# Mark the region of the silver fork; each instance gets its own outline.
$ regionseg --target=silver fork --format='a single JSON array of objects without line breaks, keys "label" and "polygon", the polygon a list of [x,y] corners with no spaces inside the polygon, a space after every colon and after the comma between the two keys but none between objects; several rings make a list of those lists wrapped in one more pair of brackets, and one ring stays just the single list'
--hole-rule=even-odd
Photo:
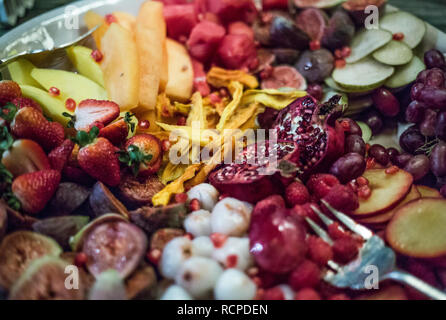
[{"label": "silver fork", "polygon": [[[374,270],[371,268],[376,268],[380,282],[386,280],[393,280],[409,286],[417,290],[433,300],[446,300],[446,294],[407,272],[400,270],[396,267],[396,256],[394,251],[385,245],[384,241],[367,228],[357,223],[351,218],[330,206],[326,201],[322,200],[322,202],[339,221],[347,228],[364,239],[364,243],[360,251],[357,259],[346,265],[342,266],[333,261],[329,261],[327,270],[324,275],[324,280],[336,287],[341,288],[349,288],[355,290],[371,289],[368,283],[368,278]],[[333,241],[325,230],[310,218],[306,218],[307,222],[316,234],[328,243],[333,245]],[[313,206],[312,209],[326,226],[330,225],[335,222],[320,211],[317,207]]]}]

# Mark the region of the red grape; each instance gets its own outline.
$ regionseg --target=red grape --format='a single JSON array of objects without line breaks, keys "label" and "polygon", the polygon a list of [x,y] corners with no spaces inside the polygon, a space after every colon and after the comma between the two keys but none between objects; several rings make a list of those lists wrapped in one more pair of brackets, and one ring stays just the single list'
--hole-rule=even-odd
[{"label": "red grape", "polygon": [[383,128],[384,124],[380,114],[373,110],[369,112],[368,112],[366,116],[365,117],[365,121],[367,125],[371,128],[373,135],[376,135],[380,133]]},{"label": "red grape", "polygon": [[423,146],[425,143],[425,138],[421,133],[419,129],[415,126],[413,126],[404,131],[400,138],[400,144],[403,149],[407,152],[413,154],[415,154],[419,148]]},{"label": "red grape", "polygon": [[446,140],[446,112],[440,112],[437,117],[437,120],[435,128],[435,135],[439,138],[443,140]]},{"label": "red grape", "polygon": [[431,137],[435,135],[435,130],[437,119],[437,112],[431,109],[426,109],[423,121],[420,123],[419,128],[422,135],[426,137]]},{"label": "red grape", "polygon": [[408,106],[406,110],[405,117],[406,121],[412,123],[417,123],[421,122],[424,118],[424,114],[426,107],[426,106],[418,101],[414,100]]},{"label": "red grape", "polygon": [[442,109],[446,109],[446,89],[442,88],[437,88],[425,86],[419,91],[418,96],[418,97],[419,98],[415,99],[425,103],[428,107]]},{"label": "red grape", "polygon": [[365,156],[366,150],[366,145],[363,139],[360,135],[348,135],[345,140],[345,153],[356,153],[362,155],[360,156]]},{"label": "red grape", "polygon": [[392,93],[388,90],[384,88],[380,88],[375,90],[372,96],[375,105],[381,113],[385,116],[390,117],[394,117],[399,113],[400,109],[400,103]]},{"label": "red grape", "polygon": [[428,72],[425,83],[428,87],[429,86],[437,88],[444,88],[445,86],[445,74],[441,69],[437,68],[433,68],[433,69],[428,70]]},{"label": "red grape", "polygon": [[369,150],[369,156],[375,159],[379,164],[384,165],[384,166],[388,164],[389,160],[389,156],[386,149],[381,145],[377,144],[375,144],[371,146]]},{"label": "red grape", "polygon": [[432,151],[431,155],[430,156],[430,163],[431,169],[435,176],[438,177],[445,177],[446,175],[446,143],[442,141],[436,145]]},{"label": "red grape", "polygon": [[412,174],[414,178],[415,182],[423,178],[429,173],[430,169],[430,163],[429,158],[425,155],[417,155],[410,159],[404,168],[404,170]]},{"label": "red grape", "polygon": [[412,100],[418,100],[420,93],[420,92],[424,87],[425,86],[424,83],[416,83],[412,86],[410,94]]},{"label": "red grape", "polygon": [[430,49],[432,50],[427,51],[424,56],[424,60],[427,68],[430,69],[435,68],[439,68],[445,70],[446,68],[446,63],[444,55],[438,50],[434,49]]}]

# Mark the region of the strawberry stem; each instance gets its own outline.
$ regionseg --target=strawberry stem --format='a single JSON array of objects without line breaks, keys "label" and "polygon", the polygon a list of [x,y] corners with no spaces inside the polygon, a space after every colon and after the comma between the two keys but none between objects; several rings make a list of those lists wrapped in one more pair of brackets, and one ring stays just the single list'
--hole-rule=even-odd
[{"label": "strawberry stem", "polygon": [[4,199],[9,207],[15,210],[19,210],[21,206],[20,202],[13,193],[11,188],[13,177],[12,173],[9,171],[7,169],[1,162],[0,165],[0,191],[2,194],[1,198]]},{"label": "strawberry stem", "polygon": [[95,126],[91,128],[89,132],[83,131],[78,131],[75,138],[72,137],[71,140],[79,145],[81,148],[86,146],[92,143],[98,137],[99,133],[99,128]]},{"label": "strawberry stem", "polygon": [[2,107],[1,110],[0,117],[2,118],[9,123],[12,122],[18,110],[18,107],[11,103],[8,103]]},{"label": "strawberry stem", "polygon": [[144,154],[138,147],[134,145],[129,145],[128,150],[118,151],[117,153],[119,156],[119,161],[131,168],[132,172],[135,177],[139,174],[140,166],[141,164],[148,165],[153,158],[153,155],[149,154],[149,155]]},{"label": "strawberry stem", "polygon": [[136,125],[133,121],[132,123],[132,118],[136,115],[129,112],[126,112],[124,119],[125,123],[126,122],[129,129],[129,131],[133,133],[135,130]]},{"label": "strawberry stem", "polygon": [[8,150],[9,150],[12,145],[14,142],[14,140],[12,136],[9,132],[7,127],[5,126],[0,129],[0,158],[1,158],[3,153]]},{"label": "strawberry stem", "polygon": [[74,128],[75,123],[76,119],[76,116],[66,112],[64,112],[61,114],[65,117],[70,119],[68,123],[67,124],[67,128]]}]

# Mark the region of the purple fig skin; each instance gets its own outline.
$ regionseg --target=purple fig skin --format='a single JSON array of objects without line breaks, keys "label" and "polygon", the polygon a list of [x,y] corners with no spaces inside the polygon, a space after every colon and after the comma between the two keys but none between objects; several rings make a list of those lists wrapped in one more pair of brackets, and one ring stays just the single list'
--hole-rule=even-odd
[{"label": "purple fig skin", "polygon": [[355,33],[355,26],[353,22],[348,13],[341,9],[335,12],[330,19],[328,25],[325,30],[324,35],[322,39],[322,45],[330,50],[334,50],[348,45],[352,39]]},{"label": "purple fig skin", "polygon": [[378,8],[379,16],[380,18],[384,14],[387,2],[387,0],[372,0],[358,1],[352,0],[354,1],[348,1],[343,3],[342,7],[348,12],[355,23],[357,27],[363,27],[367,18],[370,14],[365,13],[366,6],[373,5]]},{"label": "purple fig skin", "polygon": [[95,217],[98,217],[107,214],[113,213],[120,214],[128,219],[129,215],[127,208],[112,194],[112,192],[103,183],[97,182],[94,186],[91,194],[89,199],[89,203]]}]

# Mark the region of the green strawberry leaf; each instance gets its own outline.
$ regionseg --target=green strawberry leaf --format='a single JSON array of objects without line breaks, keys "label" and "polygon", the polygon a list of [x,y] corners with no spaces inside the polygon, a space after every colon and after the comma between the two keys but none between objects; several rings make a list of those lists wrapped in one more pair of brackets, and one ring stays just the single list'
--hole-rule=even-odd
[{"label": "green strawberry leaf", "polygon": [[11,103],[8,103],[2,107],[1,110],[0,117],[2,118],[9,123],[12,122],[18,110],[17,106]]},{"label": "green strawberry leaf", "polygon": [[9,132],[7,127],[5,126],[0,128],[0,158],[4,151],[8,151],[14,142],[14,140],[12,136]]},{"label": "green strawberry leaf", "polygon": [[142,152],[138,147],[134,145],[130,145],[127,149],[127,151],[123,150],[117,152],[119,160],[123,164],[131,169],[133,174],[135,177],[139,174],[140,166],[141,164],[148,165],[153,158],[153,155],[149,154],[147,155]]},{"label": "green strawberry leaf", "polygon": [[63,115],[63,116],[69,119],[70,119],[68,123],[67,124],[67,128],[74,128],[75,122],[76,121],[76,117],[75,115],[71,115],[70,113],[65,112],[61,114]]},{"label": "green strawberry leaf", "polygon": [[129,129],[129,131],[133,133],[135,131],[136,125],[134,122],[132,122],[133,119],[132,118],[136,115],[129,112],[126,112],[124,119],[124,120],[127,124]]},{"label": "green strawberry leaf", "polygon": [[86,146],[92,143],[97,137],[99,133],[99,128],[95,126],[91,128],[89,132],[83,131],[78,131],[76,135],[76,137],[71,137],[70,139],[74,142],[78,144],[81,148]]}]

